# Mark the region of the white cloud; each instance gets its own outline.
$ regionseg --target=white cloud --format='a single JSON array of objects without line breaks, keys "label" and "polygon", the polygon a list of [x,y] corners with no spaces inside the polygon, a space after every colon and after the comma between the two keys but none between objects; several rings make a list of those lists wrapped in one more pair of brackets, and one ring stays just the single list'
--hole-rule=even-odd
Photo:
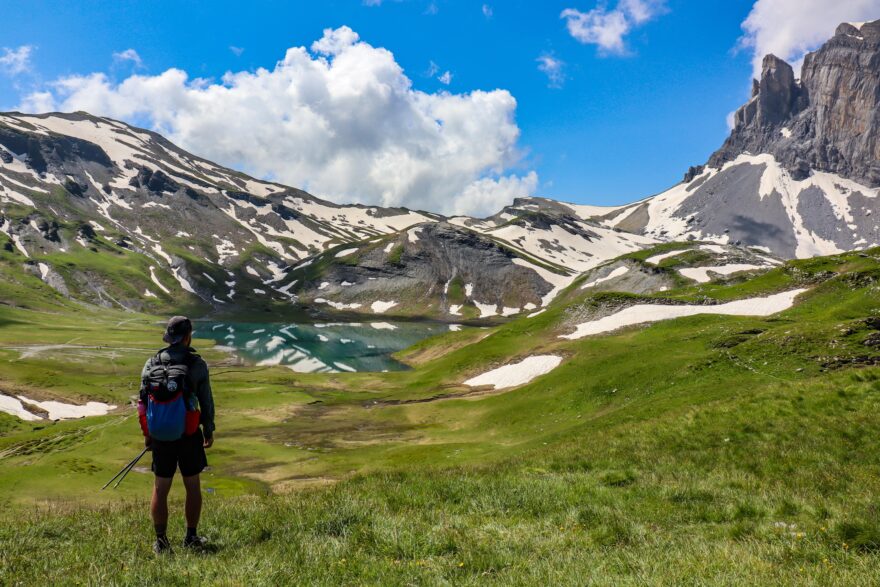
[{"label": "white cloud", "polygon": [[113,53],[113,57],[114,61],[120,62],[125,61],[131,61],[135,67],[143,67],[143,62],[136,50],[130,48],[120,52]]},{"label": "white cloud", "polygon": [[329,56],[334,56],[357,44],[359,40],[359,35],[349,27],[343,26],[336,29],[324,29],[322,38],[314,42],[311,46],[311,50],[315,53],[323,54]]},{"label": "white cloud", "polygon": [[5,48],[0,49],[0,71],[10,75],[18,75],[26,72],[30,70],[30,58],[33,51],[34,47],[30,45],[24,45],[15,49]]},{"label": "white cloud", "polygon": [[728,128],[731,132],[735,127],[735,119],[736,111],[732,111],[727,114],[725,120]]},{"label": "white cloud", "polygon": [[565,63],[549,54],[543,54],[536,60],[538,63],[538,70],[545,74],[548,79],[548,87],[555,88],[561,88],[564,84],[566,77],[564,70]]},{"label": "white cloud", "polygon": [[486,18],[492,18],[494,14],[494,10],[491,6],[487,4],[483,4],[481,9],[483,14]]},{"label": "white cloud", "polygon": [[497,179],[486,178],[470,183],[461,194],[454,199],[452,211],[457,214],[474,214],[475,210],[484,215],[493,214],[512,202],[514,198],[533,194],[538,186],[538,175],[532,170],[524,178],[511,175]]},{"label": "white cloud", "polygon": [[567,28],[570,34],[581,43],[597,45],[601,54],[625,54],[627,50],[625,37],[636,26],[641,25],[665,11],[665,0],[620,0],[614,9],[609,10],[605,4],[601,4],[588,12],[582,12],[572,7],[561,12],[561,18],[565,19]]},{"label": "white cloud", "polygon": [[241,47],[230,45],[229,48],[232,53],[237,56],[240,56],[244,53],[245,49]]},{"label": "white cloud", "polygon": [[475,214],[491,213],[515,196],[530,195],[537,186],[537,175],[526,172],[521,176],[509,170],[519,165],[522,155],[517,146],[520,131],[515,121],[516,101],[507,90],[426,93],[416,90],[390,52],[362,42],[354,31],[346,27],[327,31],[309,50],[303,47],[290,48],[274,68],[226,73],[220,82],[192,79],[183,70],[171,69],[157,75],[133,75],[117,83],[101,72],[58,79],[42,91],[25,97],[20,107],[26,111],[81,110],[148,125],[195,154],[257,175],[302,188],[332,200]]},{"label": "white cloud", "polygon": [[446,70],[443,74],[438,75],[441,70],[440,66],[433,61],[429,61],[429,66],[425,74],[426,77],[434,78],[436,75],[436,79],[441,83],[448,86],[451,83],[454,76],[451,71]]},{"label": "white cloud", "polygon": [[55,97],[50,91],[41,91],[30,93],[17,108],[19,110],[23,112],[42,113],[53,112],[56,108]]},{"label": "white cloud", "polygon": [[837,26],[842,22],[874,20],[880,17],[880,2],[874,0],[757,0],[742,26],[745,33],[740,41],[741,46],[753,49],[753,67],[755,77],[760,77],[761,65],[764,55],[771,53],[794,64],[798,76],[804,55],[809,51],[815,49],[832,36]]}]

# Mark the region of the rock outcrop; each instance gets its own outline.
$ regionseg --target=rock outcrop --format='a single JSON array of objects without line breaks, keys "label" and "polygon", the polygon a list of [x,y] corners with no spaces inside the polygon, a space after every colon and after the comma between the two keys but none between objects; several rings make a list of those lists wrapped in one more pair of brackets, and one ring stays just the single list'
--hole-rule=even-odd
[{"label": "rock outcrop", "polygon": [[848,23],[841,24],[833,37],[818,50],[805,56],[800,80],[796,79],[791,66],[772,54],[765,57],[760,81],[755,80],[751,100],[736,112],[734,129],[722,148],[710,157],[709,166],[718,167],[744,153],[771,153],[796,180],[804,179],[813,170],[833,173],[871,187],[880,186],[880,20],[856,26]]},{"label": "rock outcrop", "polygon": [[683,182],[662,193],[602,217],[606,225],[669,240],[705,240],[759,248],[785,258],[803,258],[880,245],[880,95],[880,21],[856,25],[843,23],[822,47],[805,57],[800,81],[790,65],[772,54],[764,57],[761,78],[754,81],[751,99],[734,114],[734,127],[721,148],[711,156],[706,165],[689,168]]}]

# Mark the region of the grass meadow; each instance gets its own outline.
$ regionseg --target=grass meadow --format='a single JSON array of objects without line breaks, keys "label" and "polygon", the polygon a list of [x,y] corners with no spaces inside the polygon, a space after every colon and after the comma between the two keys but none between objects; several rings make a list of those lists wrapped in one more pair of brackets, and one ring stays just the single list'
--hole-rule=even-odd
[{"label": "grass meadow", "polygon": [[[138,371],[161,331],[158,317],[89,310],[51,302],[0,309],[0,390],[42,398],[97,399],[121,406],[109,416],[53,424],[22,422],[0,413],[0,584],[277,584],[734,585],[864,585],[880,583],[880,404],[880,355],[873,344],[880,320],[880,261],[872,251],[790,263],[760,276],[681,288],[651,296],[583,292],[574,284],[545,313],[485,329],[471,327],[427,340],[399,354],[414,367],[404,373],[304,375],[281,368],[251,368],[208,346],[202,350],[210,363],[219,413],[217,439],[204,480],[206,508],[201,529],[216,547],[208,554],[175,553],[157,560],[150,551],[151,533],[147,502],[152,477],[145,469],[133,472],[118,491],[97,491],[137,451],[141,441],[128,401],[136,390]],[[724,301],[796,288],[809,287],[791,310],[766,318],[700,315],[573,341],[558,338],[578,321],[605,307],[661,297],[670,302]],[[509,392],[467,388],[462,380],[525,356],[550,353],[565,357],[560,368]],[[170,535],[182,539],[181,486],[177,482]]]}]

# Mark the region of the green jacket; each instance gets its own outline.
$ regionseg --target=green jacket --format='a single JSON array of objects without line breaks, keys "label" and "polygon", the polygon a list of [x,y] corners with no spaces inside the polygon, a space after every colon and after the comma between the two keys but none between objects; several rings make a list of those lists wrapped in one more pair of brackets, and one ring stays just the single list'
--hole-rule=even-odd
[{"label": "green jacket", "polygon": [[[205,437],[212,437],[215,429],[215,409],[207,364],[202,358],[197,355],[189,371],[194,389],[194,407],[201,411],[200,420]],[[183,363],[185,354],[196,354],[195,349],[181,345],[173,345],[161,351],[161,361],[177,364]],[[145,378],[148,374],[153,358],[146,360],[142,373],[141,378]],[[141,397],[142,402],[147,398]]]}]

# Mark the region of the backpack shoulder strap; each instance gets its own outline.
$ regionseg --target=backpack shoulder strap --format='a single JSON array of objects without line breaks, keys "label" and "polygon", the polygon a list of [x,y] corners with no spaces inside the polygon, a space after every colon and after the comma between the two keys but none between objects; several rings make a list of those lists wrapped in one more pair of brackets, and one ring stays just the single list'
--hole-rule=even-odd
[{"label": "backpack shoulder strap", "polygon": [[163,353],[169,349],[171,347],[164,347],[158,351],[157,352],[151,360],[152,361],[154,366],[157,364],[165,364],[162,360],[162,353]]}]

